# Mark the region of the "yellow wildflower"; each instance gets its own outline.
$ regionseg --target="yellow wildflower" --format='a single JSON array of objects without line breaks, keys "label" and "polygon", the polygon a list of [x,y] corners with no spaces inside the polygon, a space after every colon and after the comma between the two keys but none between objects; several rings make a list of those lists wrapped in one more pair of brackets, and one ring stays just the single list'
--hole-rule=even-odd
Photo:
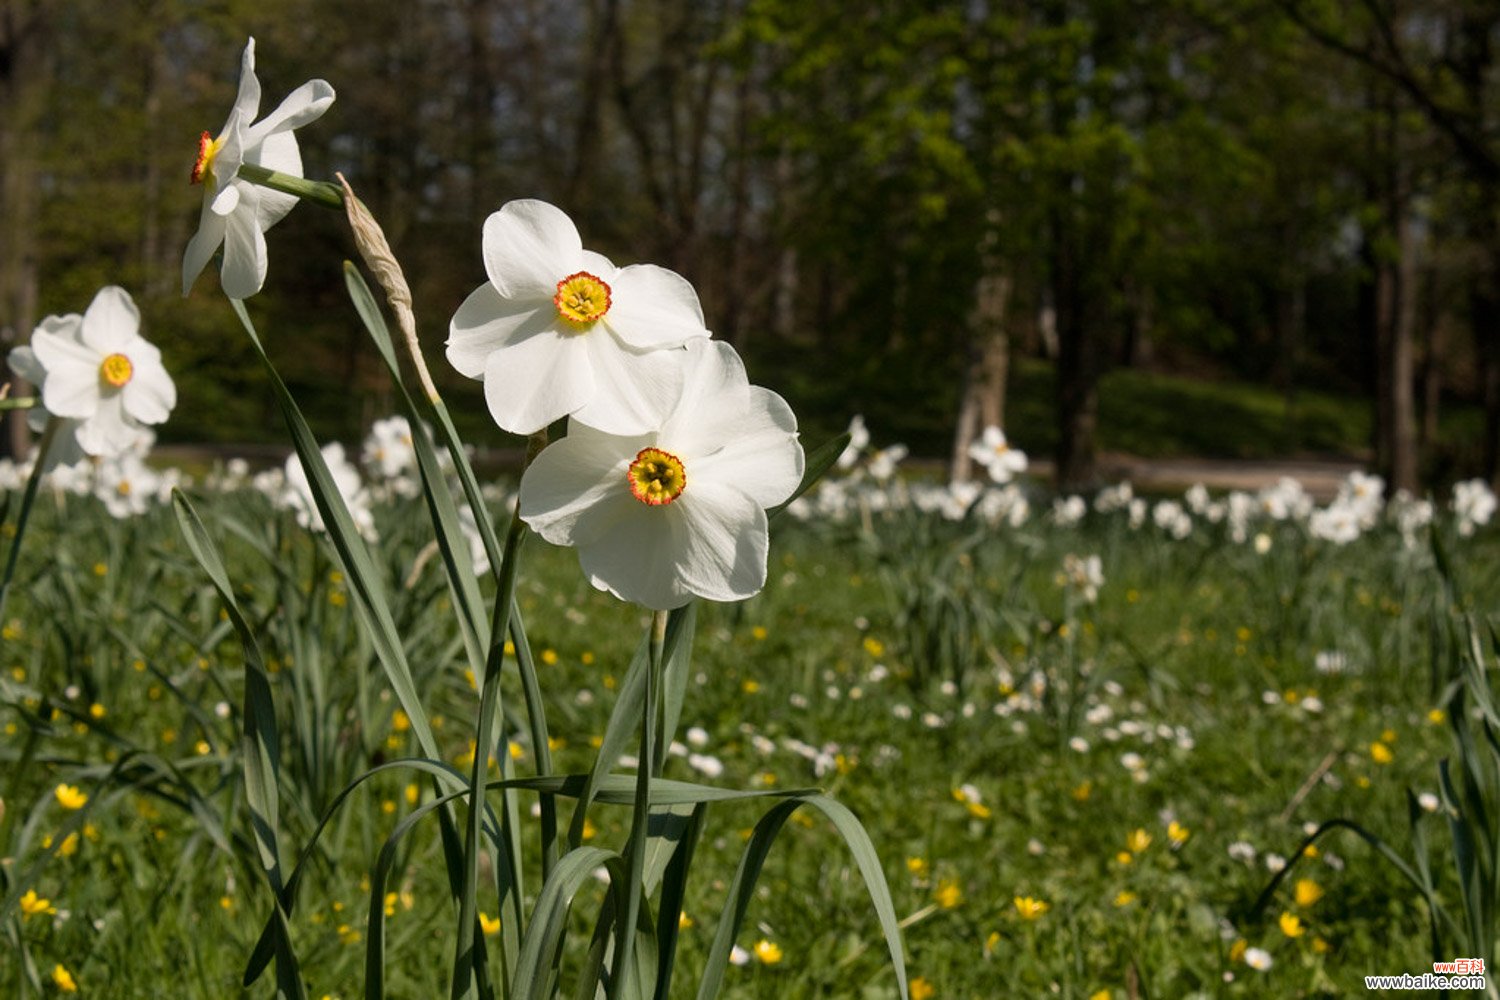
[{"label": "yellow wildflower", "polygon": [[43,915],[49,915],[57,913],[56,908],[49,899],[38,896],[34,890],[28,890],[22,897],[19,904],[22,914],[26,916]]},{"label": "yellow wildflower", "polygon": [[1185,826],[1174,820],[1169,824],[1167,834],[1174,848],[1182,846],[1190,837],[1191,833]]},{"label": "yellow wildflower", "polygon": [[777,944],[767,939],[761,938],[754,946],[754,955],[762,964],[771,965],[779,963],[783,957],[783,949]]},{"label": "yellow wildflower", "polygon": [[1050,905],[1046,901],[1027,896],[1016,896],[1013,901],[1015,908],[1022,918],[1029,921],[1036,920],[1050,909]]},{"label": "yellow wildflower", "polygon": [[1147,831],[1142,828],[1138,828],[1127,835],[1126,846],[1131,853],[1141,853],[1149,847],[1153,839]]},{"label": "yellow wildflower", "polygon": [[1279,926],[1284,935],[1290,938],[1300,937],[1306,932],[1306,928],[1302,923],[1299,917],[1289,912],[1283,912],[1279,919]]},{"label": "yellow wildflower", "polygon": [[939,906],[945,909],[953,909],[961,904],[963,897],[962,889],[957,879],[948,878],[940,881],[934,893],[934,897]]},{"label": "yellow wildflower", "polygon": [[906,860],[906,866],[909,872],[913,875],[920,878],[926,876],[930,869],[929,863],[923,858],[919,856],[909,856]]},{"label": "yellow wildflower", "polygon": [[480,922],[484,935],[491,936],[499,932],[501,925],[501,921],[499,917],[491,917],[482,911],[479,915]]},{"label": "yellow wildflower", "polygon": [[61,993],[75,993],[78,989],[76,982],[69,970],[59,963],[54,966],[51,977],[54,984]]},{"label": "yellow wildflower", "polygon": [[1391,763],[1394,758],[1392,751],[1384,742],[1376,741],[1370,744],[1369,752],[1371,757],[1375,763],[1383,765]]},{"label": "yellow wildflower", "polygon": [[1324,891],[1317,882],[1311,879],[1305,878],[1296,881],[1294,893],[1297,905],[1305,908],[1314,905],[1325,895]]},{"label": "yellow wildflower", "polygon": [[82,808],[88,800],[88,796],[76,786],[65,784],[59,784],[55,790],[55,796],[57,801],[64,809],[75,810]]},{"label": "yellow wildflower", "polygon": [[1242,960],[1248,948],[1248,943],[1245,939],[1239,938],[1233,943],[1228,954],[1228,958],[1231,963],[1236,963]]},{"label": "yellow wildflower", "polygon": [[936,989],[929,981],[922,977],[916,977],[909,982],[909,992],[910,1000],[930,1000],[936,995]]},{"label": "yellow wildflower", "polygon": [[1122,908],[1132,904],[1138,899],[1137,894],[1129,890],[1121,890],[1114,899],[1114,905],[1118,908]]}]

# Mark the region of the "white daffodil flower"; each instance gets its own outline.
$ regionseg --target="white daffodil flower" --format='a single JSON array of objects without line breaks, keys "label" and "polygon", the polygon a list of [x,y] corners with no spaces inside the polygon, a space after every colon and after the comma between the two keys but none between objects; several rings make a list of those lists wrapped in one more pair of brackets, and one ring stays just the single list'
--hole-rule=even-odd
[{"label": "white daffodil flower", "polygon": [[969,454],[971,459],[985,466],[992,480],[1000,484],[1008,483],[1018,474],[1024,472],[1028,466],[1028,459],[1024,452],[1011,446],[1002,430],[995,426],[989,426],[984,429],[980,440],[971,444]]},{"label": "white daffodil flower", "polygon": [[[321,453],[331,478],[343,499],[357,531],[365,538],[372,541],[378,538],[372,508],[372,499],[361,478],[358,470],[347,458],[342,444],[333,442],[321,447]],[[300,526],[319,532],[327,530],[314,498],[308,475],[297,454],[293,453],[286,460],[282,483],[274,500],[277,506],[293,510]]]},{"label": "white daffodil flower", "polygon": [[466,299],[451,321],[446,354],[452,366],[465,376],[483,380],[488,408],[500,428],[519,434],[532,434],[565,415],[574,415],[585,424],[617,434],[641,434],[660,424],[664,404],[677,396],[678,357],[660,352],[709,335],[695,290],[682,276],[654,265],[615,266],[602,255],[583,249],[575,224],[560,209],[539,200],[511,201],[487,219],[483,228],[483,254],[488,281]]},{"label": "white daffodil flower", "polygon": [[544,449],[522,478],[519,515],[548,542],[577,547],[582,568],[595,587],[657,611],[680,607],[696,596],[725,602],[747,598],[762,589],[767,575],[768,529],[766,510],[789,499],[803,478],[804,458],[793,413],[780,395],[748,383],[741,360],[727,344],[695,339],[685,353],[683,388],[673,407],[657,427],[638,435],[618,435],[594,428],[575,416],[569,423],[569,436]]},{"label": "white daffodil flower", "polygon": [[50,316],[33,331],[29,356],[12,352],[12,367],[20,366],[28,378],[40,384],[42,404],[48,413],[73,423],[69,429],[80,448],[89,455],[104,457],[120,454],[140,444],[145,426],[165,422],[176,402],[176,387],[161,362],[160,351],[139,335],[139,313],[126,291],[116,286],[108,286],[98,292],[84,315]]},{"label": "white daffodil flower", "polygon": [[220,280],[226,296],[244,300],[262,289],[267,269],[265,232],[283,218],[299,200],[295,196],[261,187],[238,177],[241,165],[249,164],[301,178],[303,165],[293,130],[320,118],[335,99],[334,89],[324,80],[309,80],[292,93],[268,117],[253,123],[259,110],[261,87],[254,70],[254,38],[249,39],[243,53],[238,95],[226,123],[216,137],[202,132],[197,160],[191,173],[191,183],[204,185],[204,200],[198,231],[190,241],[183,257],[183,294],[187,295],[196,279],[221,245],[224,249]]}]

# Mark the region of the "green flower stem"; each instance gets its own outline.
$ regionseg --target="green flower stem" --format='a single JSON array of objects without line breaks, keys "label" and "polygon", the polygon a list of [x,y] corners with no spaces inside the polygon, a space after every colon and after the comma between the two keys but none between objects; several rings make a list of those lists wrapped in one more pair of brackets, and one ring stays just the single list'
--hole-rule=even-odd
[{"label": "green flower stem", "polygon": [[246,163],[241,165],[237,176],[252,183],[294,196],[305,201],[342,211],[344,207],[343,195],[338,185],[329,182],[315,181],[270,170],[262,166]]},{"label": "green flower stem", "polygon": [[[455,1000],[473,995],[475,987],[475,941],[482,932],[476,923],[479,849],[484,811],[484,793],[497,713],[500,683],[504,654],[504,639],[508,631],[518,572],[519,549],[527,529],[519,517],[519,499],[506,539],[504,557],[500,566],[489,654],[480,684],[480,705],[470,789],[468,824],[465,832],[464,881],[461,898],[451,996]],[[519,860],[509,851],[512,866],[513,912],[504,918],[516,920],[518,928],[522,921]]]},{"label": "green flower stem", "polygon": [[628,995],[624,986],[634,975],[635,928],[640,911],[646,842],[648,838],[651,777],[655,768],[654,755],[658,693],[663,667],[663,651],[668,612],[658,611],[653,613],[649,649],[649,659],[644,686],[640,758],[637,765],[637,781],[631,830],[629,840],[625,883],[616,894],[617,899],[623,896],[624,911],[616,925],[615,960],[611,978],[617,995]]},{"label": "green flower stem", "polygon": [[3,622],[4,611],[17,563],[23,539],[45,466],[45,461],[59,426],[58,418],[50,417],[39,442],[37,454],[24,493],[6,563],[3,577],[0,581],[0,622]]},{"label": "green flower stem", "polygon": [[0,411],[30,409],[40,405],[40,398],[28,396],[26,397],[0,398]]}]

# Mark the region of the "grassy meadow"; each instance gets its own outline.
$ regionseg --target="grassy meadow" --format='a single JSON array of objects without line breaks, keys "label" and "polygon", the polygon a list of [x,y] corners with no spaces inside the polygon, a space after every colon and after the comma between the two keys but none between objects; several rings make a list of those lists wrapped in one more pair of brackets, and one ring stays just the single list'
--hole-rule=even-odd
[{"label": "grassy meadow", "polygon": [[[1039,506],[1021,526],[927,514],[851,492],[840,513],[826,495],[774,525],[769,584],[744,604],[700,606],[689,680],[665,777],[750,790],[821,787],[861,818],[879,855],[903,929],[912,997],[1338,996],[1361,991],[1363,974],[1425,971],[1432,962],[1428,905],[1388,858],[1354,831],[1333,829],[1295,861],[1309,830],[1344,817],[1431,878],[1435,900],[1464,913],[1438,767],[1462,739],[1451,715],[1469,644],[1463,616],[1495,606],[1498,548],[1486,527],[1462,539],[1442,512],[1433,533],[1452,564],[1440,570],[1426,529],[1407,542],[1387,518],[1344,546],[1314,537],[1296,518],[1254,520],[1243,542],[1201,517],[1184,538],[1095,509],[1073,524]],[[242,992],[239,981],[272,907],[256,861],[241,773],[245,660],[216,593],[188,551],[169,506],[116,521],[92,498],[42,492],[6,613],[0,697],[1,994],[122,997],[273,996],[270,973]],[[420,754],[373,653],[329,544],[250,489],[189,492],[224,554],[242,610],[254,624],[274,684],[283,849],[295,859],[338,794],[370,767]],[[400,840],[373,900],[370,874],[392,829],[434,793],[415,772],[380,771],[340,804],[309,857],[290,927],[310,996],[363,996],[369,908],[382,909],[387,995],[436,997],[446,989],[453,913],[439,838],[430,819]],[[723,997],[895,997],[898,989],[865,888],[842,841],[816,813],[797,811],[769,853],[724,980]],[[571,553],[531,539],[517,596],[543,688],[554,771],[587,772],[647,617],[587,584]],[[377,502],[373,552],[417,687],[442,751],[460,768],[472,760],[476,695],[420,498]],[[672,996],[693,995],[737,862],[763,805],[714,805],[687,884]],[[507,771],[534,768],[515,675],[502,687]],[[580,963],[604,885],[588,879],[573,906],[563,977]],[[629,833],[630,807],[594,803],[584,840],[617,848]],[[498,910],[484,857],[478,908],[490,933]],[[521,796],[520,837],[535,841],[534,795]],[[540,879],[531,850],[522,893],[532,901]],[[1068,571],[1097,554],[1103,582]],[[1262,908],[1256,899],[1285,864],[1292,868]]]}]

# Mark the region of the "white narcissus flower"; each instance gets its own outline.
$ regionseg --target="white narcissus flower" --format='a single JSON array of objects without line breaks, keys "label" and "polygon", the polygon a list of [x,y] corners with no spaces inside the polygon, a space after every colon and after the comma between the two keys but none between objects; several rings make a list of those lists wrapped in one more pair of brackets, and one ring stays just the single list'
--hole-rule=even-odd
[{"label": "white narcissus flower", "polygon": [[204,200],[198,231],[190,241],[183,257],[183,294],[187,295],[196,279],[221,245],[224,249],[220,280],[226,296],[240,300],[260,292],[267,271],[266,231],[282,219],[298,201],[295,196],[261,187],[238,177],[240,166],[249,164],[301,178],[302,161],[293,130],[314,121],[324,113],[335,99],[334,89],[324,80],[309,80],[292,93],[269,116],[255,123],[262,91],[254,69],[254,38],[249,39],[243,53],[238,95],[226,123],[215,138],[204,132],[190,180],[204,185]]},{"label": "white narcissus flower", "polygon": [[[368,540],[377,538],[369,492],[364,486],[358,471],[347,459],[342,444],[334,442],[322,447],[321,452],[331,478],[344,500],[357,531]],[[294,511],[300,525],[315,531],[326,531],[326,526],[314,500],[308,476],[296,453],[288,457],[284,469],[284,484],[276,500],[277,505]]]},{"label": "white narcissus flower", "polygon": [[544,449],[522,478],[519,515],[548,542],[577,547],[582,568],[595,587],[658,611],[683,606],[695,596],[721,601],[742,600],[761,590],[767,575],[768,525],[766,510],[787,501],[802,480],[804,461],[793,414],[780,395],[748,383],[741,360],[727,344],[696,339],[685,353],[682,393],[659,426],[639,435],[617,435],[593,428],[576,417],[570,420],[568,437]]},{"label": "white narcissus flower", "polygon": [[118,520],[144,514],[154,501],[158,499],[163,477],[146,465],[141,456],[133,451],[103,462],[97,470],[94,487],[96,496],[103,502],[110,515]]},{"label": "white narcissus flower", "polygon": [[33,331],[29,354],[12,351],[11,365],[41,385],[42,405],[50,415],[74,422],[69,428],[82,452],[99,457],[115,456],[140,445],[146,426],[165,422],[176,402],[176,387],[161,362],[160,351],[139,335],[139,313],[128,294],[116,285],[100,289],[83,316],[48,317]]},{"label": "white narcissus flower", "polygon": [[1010,446],[1004,433],[998,426],[988,426],[983,431],[980,440],[971,444],[968,453],[971,459],[985,466],[992,480],[1000,484],[1006,483],[1028,468],[1028,459],[1024,452]]},{"label": "white narcissus flower", "polygon": [[451,321],[446,357],[462,375],[483,380],[488,408],[500,428],[518,434],[532,434],[568,414],[587,424],[619,434],[641,434],[661,423],[663,405],[677,396],[677,354],[663,356],[660,351],[710,336],[693,286],[675,272],[648,264],[617,268],[604,256],[584,249],[575,225],[560,209],[539,200],[510,201],[486,220],[483,229],[483,254],[488,281],[466,299]]}]

